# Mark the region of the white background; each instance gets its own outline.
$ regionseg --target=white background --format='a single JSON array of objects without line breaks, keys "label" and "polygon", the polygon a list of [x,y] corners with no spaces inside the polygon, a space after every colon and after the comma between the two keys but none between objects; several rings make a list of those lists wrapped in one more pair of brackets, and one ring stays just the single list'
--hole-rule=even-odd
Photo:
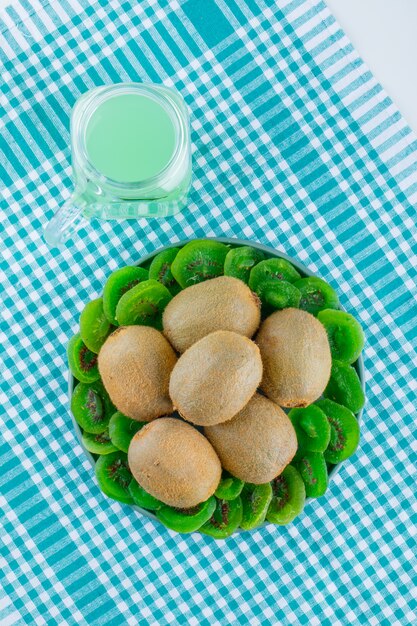
[{"label": "white background", "polygon": [[[417,0],[327,0],[328,5],[355,46],[376,77],[392,98],[410,125],[417,131]],[[8,0],[0,0],[0,9],[14,2]]]},{"label": "white background", "polygon": [[383,86],[394,101],[412,128],[417,132],[417,0],[327,0],[328,5],[357,50],[378,80]]}]

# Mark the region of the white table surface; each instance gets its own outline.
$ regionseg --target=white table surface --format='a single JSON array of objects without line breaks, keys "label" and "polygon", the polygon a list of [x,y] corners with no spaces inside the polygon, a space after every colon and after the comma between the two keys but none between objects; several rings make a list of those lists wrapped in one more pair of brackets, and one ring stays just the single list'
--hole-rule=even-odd
[{"label": "white table surface", "polygon": [[[412,128],[417,132],[417,0],[327,0],[328,5],[355,46],[376,77],[394,101]],[[0,0],[0,10],[13,2],[9,0]]]},{"label": "white table surface", "polygon": [[417,0],[326,0],[328,5],[357,50],[378,80],[389,94],[411,127],[417,132]]}]

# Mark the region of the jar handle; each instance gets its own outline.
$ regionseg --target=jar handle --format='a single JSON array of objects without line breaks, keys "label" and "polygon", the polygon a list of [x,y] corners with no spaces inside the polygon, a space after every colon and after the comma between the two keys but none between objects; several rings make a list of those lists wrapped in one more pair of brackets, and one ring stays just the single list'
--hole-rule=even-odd
[{"label": "jar handle", "polygon": [[62,247],[65,242],[81,227],[87,225],[89,221],[84,212],[86,202],[78,197],[73,195],[61,206],[49,222],[44,229],[44,240],[52,247]]}]

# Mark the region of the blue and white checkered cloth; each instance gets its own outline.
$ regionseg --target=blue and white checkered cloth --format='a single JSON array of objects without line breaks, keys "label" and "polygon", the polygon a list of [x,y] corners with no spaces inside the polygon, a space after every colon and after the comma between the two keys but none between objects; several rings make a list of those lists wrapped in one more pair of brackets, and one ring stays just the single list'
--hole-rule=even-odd
[{"label": "blue and white checkered cloth", "polygon": [[[1,14],[0,153],[3,321],[1,343],[1,380],[0,485],[2,624],[113,625],[308,624],[314,626],[416,624],[413,572],[416,565],[415,516],[416,302],[416,255],[417,141],[394,105],[371,74],[321,0],[110,0],[22,0]],[[77,440],[68,414],[65,345],[76,329],[83,304],[100,292],[107,273],[163,245],[186,238],[218,235],[256,240],[291,254],[338,288],[343,306],[357,315],[366,330],[367,404],[359,449],[333,481],[325,497],[311,503],[290,527],[269,526],[216,544],[210,537],[177,535],[102,495]],[[66,251],[49,250],[42,239],[42,228],[70,191],[69,115],[76,98],[91,86],[120,81],[150,81],[178,87],[192,111],[194,182],[188,210],[170,219],[119,223],[94,221]]]}]

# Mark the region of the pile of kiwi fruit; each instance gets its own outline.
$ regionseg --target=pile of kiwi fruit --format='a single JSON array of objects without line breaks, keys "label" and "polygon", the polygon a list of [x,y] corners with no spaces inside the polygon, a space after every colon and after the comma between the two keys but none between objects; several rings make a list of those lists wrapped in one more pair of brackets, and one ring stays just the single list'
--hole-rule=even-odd
[{"label": "pile of kiwi fruit", "polygon": [[364,343],[363,330],[353,316],[341,310],[335,289],[318,277],[304,276],[287,260],[248,245],[231,245],[210,239],[196,240],[161,251],[145,264],[120,268],[108,277],[100,297],[87,303],[81,314],[79,331],[68,343],[68,361],[74,380],[70,408],[81,430],[83,445],[94,456],[96,477],[101,490],[110,498],[148,510],[169,529],[184,533],[197,531],[222,540],[239,529],[252,530],[266,521],[280,526],[292,522],[303,510],[306,499],[324,495],[331,469],[354,453],[359,443],[358,417],[365,400],[357,365]]}]

